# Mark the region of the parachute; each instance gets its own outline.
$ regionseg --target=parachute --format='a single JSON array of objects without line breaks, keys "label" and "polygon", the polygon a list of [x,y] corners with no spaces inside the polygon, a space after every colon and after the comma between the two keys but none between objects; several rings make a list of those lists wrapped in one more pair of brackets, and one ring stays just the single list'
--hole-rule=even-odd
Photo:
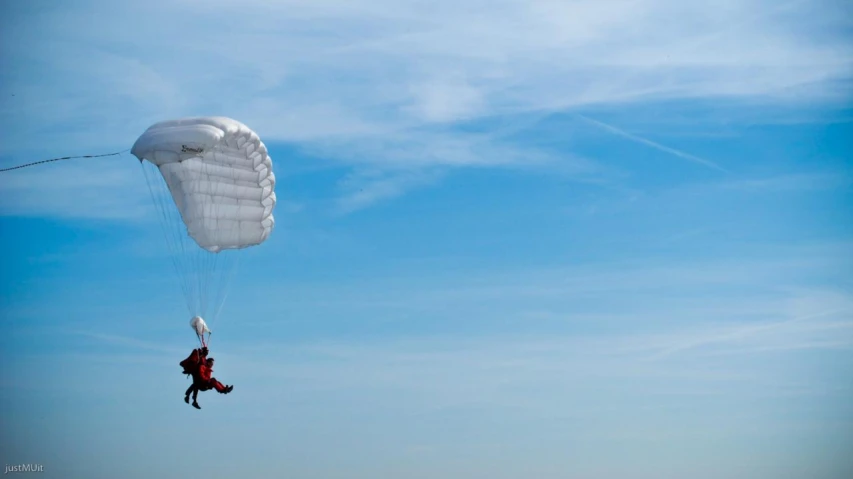
[{"label": "parachute", "polygon": [[228,286],[240,259],[239,250],[259,245],[268,238],[274,226],[275,178],[267,149],[256,133],[238,121],[223,117],[195,117],[159,122],[149,127],[134,143],[131,153],[139,159],[154,203],[160,214],[160,222],[191,318],[191,326],[204,344],[203,333],[211,333],[202,317],[215,321],[226,298]]}]

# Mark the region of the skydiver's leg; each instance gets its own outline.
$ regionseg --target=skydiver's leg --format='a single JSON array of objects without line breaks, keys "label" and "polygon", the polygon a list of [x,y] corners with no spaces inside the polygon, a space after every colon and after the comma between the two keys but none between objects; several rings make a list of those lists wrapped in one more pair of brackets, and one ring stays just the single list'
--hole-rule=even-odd
[{"label": "skydiver's leg", "polygon": [[210,381],[210,386],[220,393],[225,393],[227,389],[225,385],[224,385],[215,378],[211,378]]},{"label": "skydiver's leg", "polygon": [[193,401],[191,405],[197,409],[201,409],[197,402],[197,398],[199,390],[199,387],[195,382],[191,387],[193,393],[192,396]]},{"label": "skydiver's leg", "polygon": [[220,393],[224,393],[225,394],[230,393],[233,389],[233,385],[224,385],[221,383],[217,382],[218,386],[217,389]]},{"label": "skydiver's leg", "polygon": [[193,384],[191,384],[188,388],[185,393],[185,402],[189,404],[189,398],[191,393],[194,389],[195,385]]}]

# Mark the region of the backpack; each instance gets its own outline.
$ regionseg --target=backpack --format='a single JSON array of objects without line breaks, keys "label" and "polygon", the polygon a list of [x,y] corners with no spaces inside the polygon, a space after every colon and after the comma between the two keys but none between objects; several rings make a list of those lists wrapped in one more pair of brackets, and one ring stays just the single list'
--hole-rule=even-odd
[{"label": "backpack", "polygon": [[179,364],[183,369],[183,374],[190,375],[194,374],[198,371],[199,361],[199,350],[195,349],[186,359],[182,360]]}]

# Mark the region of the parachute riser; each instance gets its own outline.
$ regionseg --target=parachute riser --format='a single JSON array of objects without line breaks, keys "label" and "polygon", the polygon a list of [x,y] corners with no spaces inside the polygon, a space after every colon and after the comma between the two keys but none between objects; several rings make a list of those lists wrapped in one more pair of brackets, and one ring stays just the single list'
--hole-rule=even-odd
[{"label": "parachute riser", "polygon": [[207,347],[210,343],[210,332],[208,332],[207,339],[206,341],[205,338],[203,334],[201,335],[197,335],[198,338],[202,347]]}]

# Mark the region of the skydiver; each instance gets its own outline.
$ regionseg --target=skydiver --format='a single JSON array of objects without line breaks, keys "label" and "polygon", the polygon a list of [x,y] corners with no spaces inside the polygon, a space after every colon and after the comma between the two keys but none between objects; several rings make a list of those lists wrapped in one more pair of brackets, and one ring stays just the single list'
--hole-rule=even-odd
[{"label": "skydiver", "polygon": [[233,385],[225,386],[215,378],[211,377],[214,363],[214,358],[207,358],[205,362],[199,365],[197,371],[193,376],[193,383],[186,392],[185,397],[185,402],[189,404],[190,393],[192,392],[193,400],[192,405],[197,409],[201,409],[197,402],[197,396],[199,391],[205,391],[213,389],[222,394],[229,394],[233,389]]},{"label": "skydiver", "polygon": [[209,352],[207,347],[203,346],[202,348],[194,349],[188,357],[179,363],[183,368],[183,373],[192,376],[193,382],[187,390],[185,394],[185,401],[188,402],[189,394],[195,390],[194,402],[193,405],[198,408],[195,398],[197,395],[197,391],[196,384],[200,384],[201,380],[199,374],[199,369],[202,364],[205,363]]}]

